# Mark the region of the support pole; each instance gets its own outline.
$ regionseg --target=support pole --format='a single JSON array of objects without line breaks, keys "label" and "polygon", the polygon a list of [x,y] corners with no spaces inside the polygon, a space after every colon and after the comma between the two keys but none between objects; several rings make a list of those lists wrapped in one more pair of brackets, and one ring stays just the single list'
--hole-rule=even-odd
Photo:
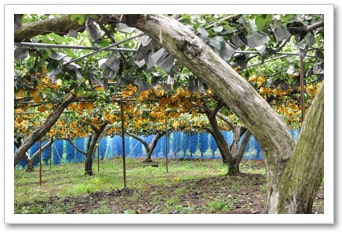
[{"label": "support pole", "polygon": [[100,159],[99,148],[99,144],[97,148],[98,164],[98,173],[100,169]]},{"label": "support pole", "polygon": [[301,48],[300,50],[300,78],[301,96],[301,120],[302,124],[304,122],[305,114],[305,110],[304,101],[305,103],[304,96],[304,90],[305,92],[304,85],[304,61],[303,61],[305,54],[303,53],[305,53]]},{"label": "support pole", "polygon": [[165,144],[166,148],[166,173],[168,173],[168,127],[167,120],[165,120],[166,124],[166,132],[165,137],[166,135],[166,146]]},{"label": "support pole", "polygon": [[52,166],[52,158],[53,152],[52,154],[53,145],[53,141],[50,146],[50,152],[49,167],[51,172]]},{"label": "support pole", "polygon": [[126,157],[125,150],[125,141],[124,134],[125,130],[124,125],[124,111],[123,102],[121,99],[120,104],[121,120],[121,124],[122,140],[122,146],[123,168],[123,175],[124,189],[126,189],[126,166],[125,155]]},{"label": "support pole", "polygon": [[39,184],[42,185],[42,141],[40,138],[40,143],[38,144],[40,144],[39,148],[40,156],[40,164],[39,179]]}]

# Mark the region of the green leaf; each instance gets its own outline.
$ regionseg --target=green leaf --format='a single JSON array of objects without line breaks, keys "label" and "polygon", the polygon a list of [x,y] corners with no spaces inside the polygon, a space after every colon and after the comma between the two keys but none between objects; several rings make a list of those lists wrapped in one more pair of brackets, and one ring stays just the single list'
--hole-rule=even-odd
[{"label": "green leaf", "polygon": [[97,19],[98,17],[98,15],[94,14],[89,14],[88,16],[93,19]]},{"label": "green leaf", "polygon": [[265,25],[265,20],[263,16],[262,15],[258,15],[255,19],[255,22],[259,31],[262,31],[264,29]]},{"label": "green leaf", "polygon": [[71,15],[71,20],[73,21],[78,18],[78,24],[83,25],[85,21],[86,15],[84,14],[73,14],[75,15]]},{"label": "green leaf", "polygon": [[225,32],[228,33],[233,33],[237,31],[238,30],[234,27],[230,25],[226,24],[227,25],[224,25]]}]

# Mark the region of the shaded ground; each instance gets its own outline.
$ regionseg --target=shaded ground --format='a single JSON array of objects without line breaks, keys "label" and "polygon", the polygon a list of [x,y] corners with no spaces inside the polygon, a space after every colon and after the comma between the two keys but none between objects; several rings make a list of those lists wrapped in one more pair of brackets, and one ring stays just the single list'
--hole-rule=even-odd
[{"label": "shaded ground", "polygon": [[[180,214],[191,213],[195,214],[204,213],[227,214],[258,214],[263,213],[264,207],[265,176],[258,174],[242,174],[239,176],[230,177],[224,176],[220,176],[198,179],[200,180],[188,180],[180,181],[175,177],[168,186],[147,185],[137,189],[114,190],[107,192],[102,191],[96,192],[90,192],[87,196],[61,198],[57,197],[51,197],[47,200],[27,203],[15,204],[15,209],[27,209],[27,213],[32,213],[32,207],[36,208],[34,213],[57,213],[78,214],[91,213],[95,214],[106,213],[120,214],[125,213],[149,214],[153,213],[166,214]],[[321,187],[314,202],[313,213],[324,214],[324,194],[323,187]],[[26,211],[20,210],[21,214]]]}]

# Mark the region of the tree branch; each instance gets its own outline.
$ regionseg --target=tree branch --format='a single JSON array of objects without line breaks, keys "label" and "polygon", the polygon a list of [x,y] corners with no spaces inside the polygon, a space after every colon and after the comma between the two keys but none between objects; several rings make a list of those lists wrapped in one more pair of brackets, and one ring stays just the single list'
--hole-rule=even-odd
[{"label": "tree branch", "polygon": [[233,131],[236,126],[235,124],[224,115],[221,113],[217,113],[217,116],[229,125],[231,129],[232,127]]},{"label": "tree branch", "polygon": [[216,115],[223,106],[224,105],[221,99],[220,98],[215,108],[213,109],[215,110],[212,110],[210,117],[215,117]]},{"label": "tree branch", "polygon": [[71,19],[71,15],[67,14],[68,15],[63,15],[59,17],[49,19],[25,24],[22,25],[21,29],[15,31],[14,34],[14,41],[17,42],[21,42],[35,36],[48,34],[53,32],[60,35],[64,35],[66,34],[71,30],[76,30],[80,31],[84,30],[84,25],[82,25],[78,24],[78,20],[76,19],[72,21]]},{"label": "tree branch", "polygon": [[222,18],[218,20],[218,21],[207,26],[205,29],[207,29],[207,30],[215,26],[219,23],[223,21],[229,20],[240,16],[242,14],[231,14],[233,15],[229,15]]},{"label": "tree branch", "polygon": [[51,113],[47,118],[43,124],[34,131],[32,133],[23,143],[18,149],[15,154],[14,159],[14,166],[17,166],[16,165],[25,153],[33,144],[44,136],[50,129],[55,123],[68,105],[73,102],[77,99],[77,97],[73,95],[69,95],[64,101],[57,105]]},{"label": "tree branch", "polygon": [[[244,139],[242,140],[238,154],[238,158],[239,156],[241,161],[243,154],[245,151],[247,145],[249,141],[250,136],[252,135],[250,131],[247,129]],[[242,136],[241,134],[240,137]]]},{"label": "tree branch", "polygon": [[322,21],[323,22],[318,22],[314,24],[302,27],[290,27],[289,30],[291,32],[312,32],[312,31],[324,26],[324,22]]},{"label": "tree branch", "polygon": [[143,139],[137,135],[133,133],[129,132],[126,132],[126,134],[132,137],[142,143],[146,150],[146,152],[149,152],[149,146],[147,142]]},{"label": "tree branch", "polygon": [[[42,146],[41,151],[42,151],[46,150],[50,145],[51,147],[52,142],[53,144],[53,139],[51,138],[48,143],[47,143]],[[39,155],[40,155],[40,149],[36,151],[29,159],[33,160],[34,159]]]},{"label": "tree branch", "polygon": [[66,140],[79,152],[83,155],[85,155],[86,157],[87,153],[86,152],[82,150],[77,146],[76,145],[71,139],[64,139]]}]

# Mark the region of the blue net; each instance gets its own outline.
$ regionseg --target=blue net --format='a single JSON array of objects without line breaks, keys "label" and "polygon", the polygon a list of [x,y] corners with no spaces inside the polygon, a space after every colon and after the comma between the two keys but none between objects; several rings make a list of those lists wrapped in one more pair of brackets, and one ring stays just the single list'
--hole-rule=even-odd
[{"label": "blue net", "polygon": [[[161,137],[158,141],[156,146],[152,154],[152,158],[165,158],[167,152],[169,158],[196,158],[221,159],[216,142],[212,135],[208,133],[191,134],[183,132],[169,133],[166,141],[166,136]],[[42,159],[45,164],[52,161],[54,165],[73,162],[84,162],[85,156],[67,141],[63,140],[56,140],[50,147],[43,151],[42,155]],[[110,159],[122,156],[123,149],[121,136],[116,135],[111,137],[109,136],[103,137],[98,144],[98,148],[95,153],[94,159]],[[126,157],[133,158],[145,158],[146,152],[144,147],[141,142],[125,134],[125,147]],[[251,136],[249,140],[244,154],[242,159],[249,160],[264,160],[261,147],[255,137]],[[89,138],[76,138],[73,143],[83,151],[87,150]],[[234,134],[230,131],[223,131],[223,134],[228,144],[231,144]],[[30,157],[39,150],[39,141],[28,150]],[[290,131],[294,139],[298,140],[299,129]],[[142,137],[148,144],[153,139],[154,135]],[[22,158],[17,165],[24,167],[27,163]],[[39,158],[34,161],[34,165],[38,165]],[[49,141],[43,141],[42,145],[46,144]],[[168,150],[166,152],[166,142]],[[241,141],[245,135],[239,140]]]}]

